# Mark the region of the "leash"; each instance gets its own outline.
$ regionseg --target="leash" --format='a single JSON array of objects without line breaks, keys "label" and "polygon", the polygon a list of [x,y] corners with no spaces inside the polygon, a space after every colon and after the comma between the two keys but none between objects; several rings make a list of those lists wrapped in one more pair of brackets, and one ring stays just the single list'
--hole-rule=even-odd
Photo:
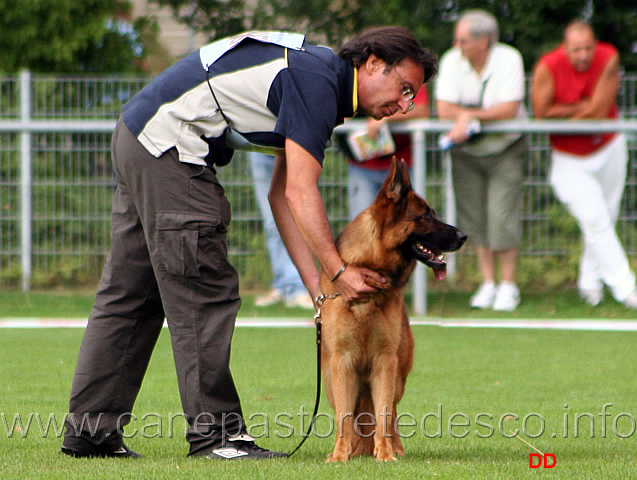
[{"label": "leash", "polygon": [[336,293],[334,294],[321,294],[315,298],[315,302],[318,307],[317,313],[314,316],[314,320],[316,328],[316,343],[317,347],[316,370],[316,396],[314,409],[311,421],[306,433],[299,444],[287,457],[291,457],[294,453],[298,451],[310,435],[314,425],[317,415],[320,402],[321,382],[321,339],[322,332],[321,307],[326,299],[334,299],[340,295],[340,293]]}]

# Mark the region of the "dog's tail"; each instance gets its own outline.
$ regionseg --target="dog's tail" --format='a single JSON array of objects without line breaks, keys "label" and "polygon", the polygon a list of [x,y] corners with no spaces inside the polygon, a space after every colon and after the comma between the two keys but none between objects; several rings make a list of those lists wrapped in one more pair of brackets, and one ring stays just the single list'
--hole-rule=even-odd
[{"label": "dog's tail", "polygon": [[376,428],[373,424],[374,414],[373,404],[370,390],[366,388],[359,394],[354,414],[354,419],[359,419],[355,433],[352,448],[352,457],[360,455],[364,455],[373,456],[374,452],[374,432]]}]

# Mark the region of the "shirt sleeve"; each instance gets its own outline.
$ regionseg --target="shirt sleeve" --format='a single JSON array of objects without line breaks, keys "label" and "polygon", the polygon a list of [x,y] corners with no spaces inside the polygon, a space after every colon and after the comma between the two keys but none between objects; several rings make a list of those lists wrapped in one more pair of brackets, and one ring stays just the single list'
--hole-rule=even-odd
[{"label": "shirt sleeve", "polygon": [[268,99],[268,107],[278,116],[274,132],[297,143],[305,149],[316,158],[318,162],[322,165],[327,144],[338,121],[338,92],[336,82],[327,76],[320,73],[301,70],[284,69],[277,76],[270,91]]},{"label": "shirt sleeve", "polygon": [[517,50],[508,49],[502,57],[502,61],[498,61],[496,69],[494,73],[494,81],[485,92],[484,107],[488,108],[497,104],[507,102],[524,101],[525,97],[525,76],[522,58]]},{"label": "shirt sleeve", "polygon": [[435,99],[445,101],[456,104],[460,104],[460,94],[459,81],[460,77],[459,70],[459,57],[458,53],[453,49],[446,52],[441,59],[437,78],[435,84]]}]

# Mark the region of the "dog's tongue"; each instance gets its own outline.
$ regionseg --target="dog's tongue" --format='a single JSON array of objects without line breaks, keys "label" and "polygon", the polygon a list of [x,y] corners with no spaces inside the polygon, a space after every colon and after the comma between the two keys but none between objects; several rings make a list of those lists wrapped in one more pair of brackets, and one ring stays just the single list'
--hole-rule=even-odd
[{"label": "dog's tongue", "polygon": [[446,277],[446,268],[439,268],[441,269],[434,268],[433,271],[434,274],[436,279],[442,281],[440,280],[444,280]]}]

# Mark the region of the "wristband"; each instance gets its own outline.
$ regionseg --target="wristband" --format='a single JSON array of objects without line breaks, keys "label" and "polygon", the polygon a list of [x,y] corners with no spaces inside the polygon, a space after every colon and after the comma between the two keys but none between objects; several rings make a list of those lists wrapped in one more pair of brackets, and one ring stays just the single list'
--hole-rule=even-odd
[{"label": "wristband", "polygon": [[345,261],[340,269],[331,280],[331,282],[335,282],[341,275],[345,270],[347,266],[347,264]]}]

